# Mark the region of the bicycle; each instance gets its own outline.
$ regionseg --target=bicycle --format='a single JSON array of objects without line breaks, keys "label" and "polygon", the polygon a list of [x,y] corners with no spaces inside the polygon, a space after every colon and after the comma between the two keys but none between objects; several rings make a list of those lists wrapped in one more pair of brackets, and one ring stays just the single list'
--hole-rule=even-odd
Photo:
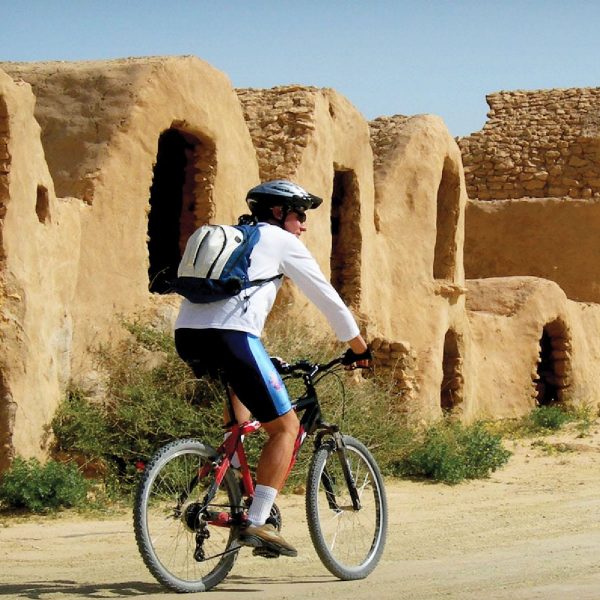
[{"label": "bicycle", "polygon": [[[242,546],[237,542],[238,532],[254,492],[254,483],[247,459],[242,438],[258,431],[260,422],[250,421],[240,424],[233,422],[229,428],[230,434],[216,450],[196,439],[184,439],[171,442],[158,451],[147,465],[138,487],[134,510],[134,527],[137,544],[145,564],[154,577],[167,588],[179,592],[197,592],[209,590],[223,580],[231,570]],[[305,390],[293,404],[294,409],[302,414],[290,470],[307,436],[314,436],[314,449],[308,473],[306,492],[306,514],[311,540],[322,563],[333,575],[343,580],[364,579],[378,564],[385,545],[388,517],[384,483],[378,465],[366,446],[352,437],[343,435],[338,426],[324,422],[315,386],[320,380],[342,368],[343,356],[324,364],[299,361],[282,369],[284,379],[301,379]],[[269,519],[279,530],[282,524],[279,510],[275,504]],[[265,549],[254,548],[252,553],[271,558],[277,556]],[[231,460],[236,451],[241,465],[239,470],[231,467]]]}]

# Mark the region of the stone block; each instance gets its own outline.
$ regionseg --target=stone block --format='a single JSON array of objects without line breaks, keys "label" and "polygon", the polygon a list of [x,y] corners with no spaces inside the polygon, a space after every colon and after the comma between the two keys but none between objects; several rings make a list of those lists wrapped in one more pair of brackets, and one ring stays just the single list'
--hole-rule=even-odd
[{"label": "stone block", "polygon": [[532,190],[540,190],[544,188],[545,186],[545,181],[543,181],[536,179],[531,179],[533,180],[525,181],[522,184],[522,185],[524,189],[529,191]]},{"label": "stone block", "polygon": [[571,156],[568,161],[568,165],[575,167],[585,167],[589,166],[589,164],[588,160],[581,158],[577,156]]}]

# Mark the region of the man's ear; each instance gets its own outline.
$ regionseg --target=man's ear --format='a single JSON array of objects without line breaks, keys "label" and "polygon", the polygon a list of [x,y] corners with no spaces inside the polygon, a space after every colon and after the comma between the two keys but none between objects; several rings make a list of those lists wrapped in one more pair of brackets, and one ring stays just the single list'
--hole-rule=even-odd
[{"label": "man's ear", "polygon": [[283,216],[283,208],[280,206],[276,206],[272,208],[272,212],[273,216],[276,220],[281,220]]}]

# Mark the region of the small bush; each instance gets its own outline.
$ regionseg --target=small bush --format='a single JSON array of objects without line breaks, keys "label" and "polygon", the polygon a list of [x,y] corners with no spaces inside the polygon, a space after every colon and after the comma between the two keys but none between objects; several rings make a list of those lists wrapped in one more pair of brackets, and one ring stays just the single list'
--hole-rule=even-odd
[{"label": "small bush", "polygon": [[501,438],[489,432],[482,422],[467,426],[457,423],[441,422],[428,428],[420,435],[416,436],[412,446],[396,463],[398,474],[411,477],[425,478],[452,484],[468,479],[487,477],[492,472],[506,463],[512,454],[502,446]]},{"label": "small bush", "polygon": [[528,417],[528,421],[530,426],[533,431],[546,430],[556,431],[560,429],[566,424],[575,420],[575,415],[556,405],[551,405],[547,406],[541,406],[533,410]]},{"label": "small bush", "polygon": [[91,458],[101,457],[106,453],[106,449],[111,445],[111,432],[105,409],[101,406],[90,401],[81,390],[73,388],[68,391],[52,422],[53,431],[58,440],[58,449],[78,453]]},{"label": "small bush", "polygon": [[555,404],[535,408],[528,414],[520,418],[506,419],[488,422],[487,427],[499,435],[512,439],[551,434],[561,429],[571,422],[581,437],[587,434],[596,421],[596,413],[590,405],[572,406],[564,406]]},{"label": "small bush", "polygon": [[[92,464],[103,463],[110,489],[118,494],[127,490],[136,479],[142,465],[162,446],[175,439],[183,437],[196,437],[214,443],[222,436],[222,391],[209,381],[196,381],[190,369],[176,356],[172,336],[135,323],[127,328],[133,336],[115,348],[99,352],[99,359],[108,376],[106,399],[100,403],[89,398],[82,390],[72,389],[61,404],[52,422],[56,451],[77,454]],[[146,361],[158,353],[159,360],[148,367]]]},{"label": "small bush", "polygon": [[74,465],[50,461],[42,466],[37,459],[25,460],[17,457],[13,462],[10,469],[0,478],[0,501],[5,508],[24,508],[33,512],[46,512],[52,510],[82,506],[86,500],[89,484]]},{"label": "small bush", "polygon": [[[132,337],[116,348],[101,351],[99,359],[108,377],[106,399],[101,403],[89,399],[82,391],[72,390],[60,407],[52,424],[58,451],[74,452],[95,465],[102,463],[109,493],[128,491],[137,478],[140,467],[162,446],[176,438],[193,437],[217,446],[222,439],[223,389],[208,380],[197,381],[190,370],[176,354],[172,337],[137,322],[127,327]],[[341,371],[323,378],[317,387],[325,420],[340,425],[343,432],[356,437],[369,447],[385,475],[403,474],[450,482],[476,477],[483,477],[506,462],[509,453],[503,449],[498,438],[482,427],[463,428],[459,425],[437,426],[420,433],[406,426],[406,415],[402,409],[404,402],[390,377],[355,378]],[[324,342],[309,331],[299,331],[283,322],[269,329],[266,345],[268,351],[291,362],[304,358],[323,363],[346,350],[345,346]],[[301,452],[286,489],[297,489],[305,483],[312,445],[309,440]],[[250,464],[256,464],[264,443],[264,434],[247,438],[246,448]],[[295,398],[304,391],[301,382],[291,380],[289,384],[290,397]]]}]

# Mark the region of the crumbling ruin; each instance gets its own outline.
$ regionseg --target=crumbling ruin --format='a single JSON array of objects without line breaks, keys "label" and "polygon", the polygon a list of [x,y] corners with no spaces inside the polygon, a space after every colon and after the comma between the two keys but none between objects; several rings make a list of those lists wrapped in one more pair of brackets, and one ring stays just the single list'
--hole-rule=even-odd
[{"label": "crumbling ruin", "polygon": [[[178,302],[166,285],[190,232],[205,222],[232,222],[245,210],[244,193],[260,180],[288,177],[325,198],[304,239],[346,302],[350,304],[372,344],[380,368],[392,369],[406,411],[429,420],[445,414],[468,421],[480,416],[516,416],[546,402],[596,402],[600,346],[590,334],[600,326],[594,265],[577,270],[584,277],[559,277],[572,264],[575,238],[591,258],[596,249],[592,233],[572,217],[573,236],[565,241],[559,269],[532,248],[521,247],[509,273],[497,273],[489,266],[503,261],[498,242],[487,242],[517,208],[487,210],[497,196],[505,202],[522,202],[519,190],[546,193],[574,177],[567,213],[575,216],[577,202],[594,202],[595,178],[572,173],[571,169],[593,169],[593,119],[585,117],[588,144],[574,136],[550,165],[542,155],[548,148],[532,137],[529,154],[514,154],[484,137],[454,141],[441,119],[430,115],[382,117],[370,123],[342,96],[332,89],[292,86],[263,90],[233,90],[226,77],[196,57],[155,58],[82,63],[0,63],[0,333],[4,345],[0,365],[0,470],[16,455],[44,455],[46,427],[70,380],[93,385],[92,349],[119,333],[122,318],[146,309],[171,324]],[[323,328],[323,319],[291,285],[285,285],[275,312]],[[527,229],[544,217],[535,209],[524,223]],[[468,200],[467,190],[487,193],[486,200]],[[500,162],[486,157],[493,152],[509,152]],[[504,127],[500,108],[493,126]],[[531,263],[540,267],[536,273],[520,267]],[[539,188],[543,164],[549,176]],[[557,223],[545,242],[549,249]],[[552,199],[535,206],[553,205]]]}]

